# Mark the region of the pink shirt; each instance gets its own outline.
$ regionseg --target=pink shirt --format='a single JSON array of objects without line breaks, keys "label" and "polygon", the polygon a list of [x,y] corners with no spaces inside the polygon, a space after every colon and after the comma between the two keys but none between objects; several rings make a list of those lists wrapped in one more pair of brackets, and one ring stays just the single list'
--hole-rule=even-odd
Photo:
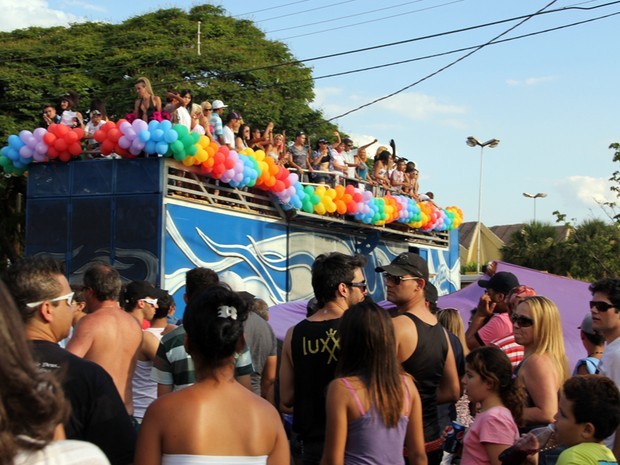
[{"label": "pink shirt", "polygon": [[513,327],[508,313],[502,313],[498,314],[493,314],[490,320],[483,327],[479,329],[477,333],[484,345],[488,345],[493,341],[513,334]]},{"label": "pink shirt", "polygon": [[461,465],[482,465],[491,464],[485,448],[485,443],[496,444],[506,444],[509,448],[519,437],[519,432],[511,413],[506,407],[498,406],[476,415],[472,424],[464,437],[464,443],[461,461]]}]

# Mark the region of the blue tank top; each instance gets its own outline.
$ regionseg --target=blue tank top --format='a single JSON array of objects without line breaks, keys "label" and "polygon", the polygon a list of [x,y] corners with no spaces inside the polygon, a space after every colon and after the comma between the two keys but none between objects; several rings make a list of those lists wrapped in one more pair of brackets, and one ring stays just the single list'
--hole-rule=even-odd
[{"label": "blue tank top", "polygon": [[[340,379],[353,396],[360,412],[361,416],[348,424],[347,439],[345,449],[344,465],[401,465],[403,461],[403,448],[409,417],[403,414],[395,427],[388,428],[383,422],[382,417],[373,404],[369,410],[365,412],[357,394],[345,377]],[[410,400],[408,390],[403,382],[406,395],[405,402],[405,411],[409,411]]]}]

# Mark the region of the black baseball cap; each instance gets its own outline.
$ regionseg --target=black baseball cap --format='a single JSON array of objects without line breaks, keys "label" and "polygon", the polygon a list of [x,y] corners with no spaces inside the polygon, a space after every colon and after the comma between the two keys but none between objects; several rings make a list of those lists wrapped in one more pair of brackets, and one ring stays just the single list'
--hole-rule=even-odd
[{"label": "black baseball cap", "polygon": [[375,268],[375,272],[385,272],[395,276],[401,276],[410,275],[424,279],[427,283],[429,279],[429,274],[427,262],[417,254],[409,252],[399,254],[389,265],[386,265]]},{"label": "black baseball cap", "polygon": [[489,289],[493,289],[495,291],[507,294],[514,288],[519,286],[520,284],[517,277],[513,273],[509,272],[502,272],[504,271],[495,273],[489,280],[479,280],[478,285],[483,288]]}]

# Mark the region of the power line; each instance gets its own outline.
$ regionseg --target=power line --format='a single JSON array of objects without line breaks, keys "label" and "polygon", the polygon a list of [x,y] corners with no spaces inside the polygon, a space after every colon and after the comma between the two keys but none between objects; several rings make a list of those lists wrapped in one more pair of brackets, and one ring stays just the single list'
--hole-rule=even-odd
[{"label": "power line", "polygon": [[[375,49],[393,45],[435,37],[478,28],[514,20],[515,19],[508,19],[495,22],[427,36],[360,49],[301,60],[262,67],[220,74],[222,76],[282,66],[309,61],[317,60]],[[270,86],[264,86],[253,88],[238,89],[241,91],[246,90],[258,90],[279,87],[289,84],[322,79],[376,69],[450,54],[474,48],[481,48],[491,43],[487,43],[474,47],[469,47],[465,48],[422,57],[414,58],[381,65],[322,76],[278,83]],[[540,34],[590,22],[616,15],[620,13],[614,13],[591,19],[527,34],[513,38],[492,42],[499,43]],[[186,79],[161,83],[153,83],[153,87],[163,87],[176,84],[191,82],[195,82],[203,80],[207,82],[211,79],[207,77],[200,77],[198,78]],[[588,8],[568,8],[570,9],[591,10],[610,5],[620,3],[620,0]],[[553,10],[543,11],[523,17],[518,17],[528,19],[538,14],[556,12],[566,10],[567,8]],[[116,93],[116,90],[108,92],[99,92],[97,96],[103,96],[109,93]],[[5,102],[0,102],[0,106],[9,105],[16,102]],[[519,24],[506,31],[508,32],[518,26]],[[424,79],[413,84],[414,85],[426,79]],[[345,115],[341,115],[334,118],[337,118]]]},{"label": "power line", "polygon": [[[478,48],[485,44],[476,45],[437,53],[429,55],[372,66],[319,76],[311,78],[291,81],[287,81],[271,86],[267,86],[258,88],[245,88],[239,90],[262,90],[280,86],[304,82],[312,80],[318,80],[336,77],[395,66],[423,60],[441,57]],[[620,12],[617,12],[581,21],[529,33],[500,40],[495,41],[487,45],[495,45],[543,34],[596,21],[614,16],[620,15]]]},{"label": "power line", "polygon": [[278,9],[297,4],[302,3],[309,1],[310,0],[298,0],[300,1],[296,1],[281,5],[269,8],[270,9],[262,9],[240,14],[233,16],[235,18],[252,15],[253,14]]},{"label": "power line", "polygon": [[[380,8],[363,12],[329,19],[330,22],[337,21],[343,19],[348,19],[373,13],[383,11],[400,7],[415,3],[420,3],[426,0],[414,0],[411,1],[395,5]],[[322,24],[328,20],[318,20],[320,21],[315,21],[309,24],[307,23],[300,25],[283,28],[270,31],[266,31],[265,34],[271,34],[284,31],[315,26],[317,23]]]},{"label": "power line", "polygon": [[297,12],[278,16],[273,17],[265,19],[258,21],[258,22],[262,23],[273,20],[277,19],[281,19],[287,17],[294,16],[310,12],[319,10],[323,10],[327,8],[331,8],[337,6],[357,1],[359,0],[345,0],[337,3],[333,3],[326,5]]},{"label": "power line", "polygon": [[[431,6],[410,11],[374,19],[369,20],[348,25],[339,26],[339,29],[351,28],[352,27],[357,27],[364,24],[373,23],[384,20],[407,15],[421,12],[443,7],[446,6],[464,1],[465,0],[454,0],[449,2],[433,6]],[[284,41],[296,38],[304,37],[323,33],[331,31],[331,29],[322,29],[322,30],[301,34],[280,39]]]},{"label": "power line", "polygon": [[446,65],[416,81],[396,91],[367,103],[341,114],[328,119],[326,120],[329,122],[339,118],[343,117],[387,99],[399,94],[410,88],[435,76],[455,65],[460,62],[463,61],[492,43],[528,21],[536,15],[540,14],[550,6],[557,2],[559,0],[553,0],[535,13],[528,16],[510,28],[496,36],[491,40],[460,57]]},{"label": "power line", "polygon": [[[528,15],[524,15],[482,24],[418,37],[392,42],[356,49],[303,59],[288,61],[274,64],[228,72],[222,75],[230,75],[272,69],[280,67],[301,64],[309,62],[332,58],[395,46],[420,41],[446,36],[497,25],[510,22],[529,17]],[[547,14],[561,12],[571,10],[585,10],[589,11],[613,5],[620,3],[620,0],[610,2],[587,8],[571,6],[546,11],[536,14]],[[23,57],[13,60],[6,60],[5,63],[30,59],[56,58],[57,56],[44,55],[46,56],[28,57]],[[82,62],[63,66],[76,65],[74,66],[89,64]],[[148,62],[144,64],[150,64],[153,62]]]}]

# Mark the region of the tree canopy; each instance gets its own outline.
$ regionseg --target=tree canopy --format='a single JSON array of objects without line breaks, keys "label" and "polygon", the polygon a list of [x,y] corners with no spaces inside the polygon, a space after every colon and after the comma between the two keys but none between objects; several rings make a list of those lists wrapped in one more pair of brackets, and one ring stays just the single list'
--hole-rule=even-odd
[{"label": "tree canopy", "polygon": [[[75,24],[70,27],[31,28],[0,34],[0,144],[5,145],[7,136],[23,129],[32,130],[40,124],[43,103],[57,104],[63,94],[72,89],[80,95],[78,110],[85,112],[94,98],[105,102],[108,115],[116,121],[132,111],[135,98],[134,83],[139,76],[146,76],[151,80],[155,94],[163,96],[167,89],[191,89],[196,101],[222,99],[231,109],[242,113],[246,122],[263,127],[271,120],[275,123],[276,131],[303,129],[317,137],[329,134],[337,128],[308,106],[314,97],[311,69],[298,62],[284,43],[267,40],[264,33],[247,20],[239,20],[226,16],[222,8],[211,5],[199,5],[186,12],[180,9],[165,9],[128,19],[120,24],[88,23]],[[200,56],[197,47],[197,34],[199,21],[201,32]]]}]

